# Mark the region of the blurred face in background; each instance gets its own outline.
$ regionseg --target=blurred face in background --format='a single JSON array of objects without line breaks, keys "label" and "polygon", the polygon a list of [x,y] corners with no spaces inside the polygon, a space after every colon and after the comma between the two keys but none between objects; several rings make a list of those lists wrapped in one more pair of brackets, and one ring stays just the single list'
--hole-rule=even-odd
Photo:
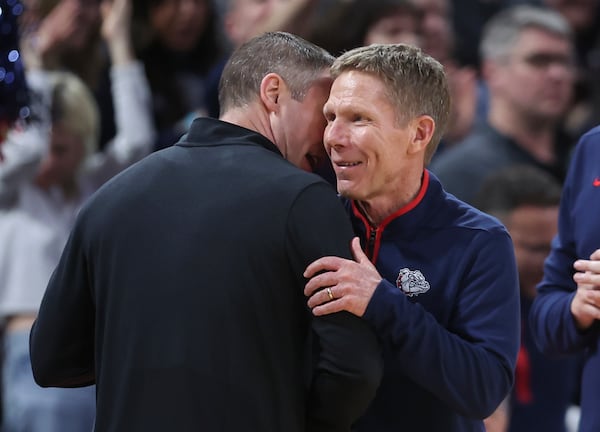
[{"label": "blurred face in background", "polygon": [[451,59],[454,44],[453,35],[450,0],[414,0],[413,2],[420,10],[422,15],[421,19],[422,47],[425,52],[439,61],[443,63]]},{"label": "blurred face in background", "polygon": [[225,31],[235,47],[239,46],[258,34],[258,30],[271,15],[273,10],[277,3],[287,0],[229,0],[230,5],[225,17]]},{"label": "blurred face in background", "polygon": [[78,135],[70,131],[60,122],[53,124],[52,128],[48,153],[40,165],[36,179],[36,184],[42,188],[47,189],[52,186],[58,186],[63,188],[67,188],[73,185],[76,180],[77,175],[85,157],[85,150],[83,139]]},{"label": "blurred face in background", "polygon": [[559,210],[558,206],[543,207],[533,206],[521,206],[511,212],[506,221],[506,225],[513,241],[519,275],[521,294],[530,299],[536,295],[536,285],[542,280],[544,262],[550,251],[552,240],[558,230],[558,218]]},{"label": "blurred face in background", "polygon": [[573,52],[570,40],[537,28],[529,28],[523,30],[506,59],[496,61],[487,76],[490,89],[497,98],[503,100],[517,113],[527,118],[533,122],[557,121],[564,115],[570,104],[572,98],[575,75]]},{"label": "blurred face in background", "polygon": [[206,26],[210,11],[210,7],[209,0],[161,0],[151,6],[149,12],[149,22],[152,29],[155,34],[165,47],[176,52],[185,52],[193,49],[203,36]]},{"label": "blurred face in background", "polygon": [[419,28],[420,24],[419,17],[410,11],[401,9],[397,9],[385,15],[371,25],[367,31],[365,36],[364,45],[370,45],[376,43],[387,44],[402,43],[420,46]]},{"label": "blurred face in background", "polygon": [[597,0],[545,0],[546,5],[556,10],[563,15],[572,27],[575,32],[580,32],[590,28],[595,22],[597,11],[600,4]]}]

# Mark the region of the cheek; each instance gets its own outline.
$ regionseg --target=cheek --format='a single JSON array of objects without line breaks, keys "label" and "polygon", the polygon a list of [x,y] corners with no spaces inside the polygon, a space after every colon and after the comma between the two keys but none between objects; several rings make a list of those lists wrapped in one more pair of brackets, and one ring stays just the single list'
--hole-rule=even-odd
[{"label": "cheek", "polygon": [[175,10],[171,7],[162,6],[164,7],[157,8],[150,11],[149,21],[152,28],[153,29],[158,32],[161,33],[168,30]]}]

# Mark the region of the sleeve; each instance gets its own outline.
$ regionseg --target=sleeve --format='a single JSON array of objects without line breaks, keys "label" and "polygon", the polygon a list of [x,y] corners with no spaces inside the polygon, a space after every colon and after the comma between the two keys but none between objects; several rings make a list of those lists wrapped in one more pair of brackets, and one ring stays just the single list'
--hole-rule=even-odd
[{"label": "sleeve", "polygon": [[127,167],[146,156],[151,152],[155,138],[155,131],[152,114],[152,102],[149,86],[142,64],[136,61],[128,64],[113,66],[111,71],[112,94],[115,105],[115,118],[117,134],[107,145],[106,149],[91,156],[85,167],[86,177],[95,189]]},{"label": "sleeve", "polygon": [[86,256],[82,243],[82,234],[77,224],[61,256],[59,263],[50,280],[42,300],[38,315],[30,332],[30,350],[31,364],[35,381],[42,387],[79,387],[93,384],[95,380],[94,363],[94,319],[95,313],[88,273]]},{"label": "sleeve", "polygon": [[47,152],[48,148],[49,133],[47,128],[41,124],[35,124],[22,131],[12,130],[9,134],[6,141],[3,145],[4,160],[0,161],[0,207],[7,207],[13,202],[17,195],[19,187],[25,182],[31,181],[35,176],[41,162]]},{"label": "sleeve", "polygon": [[[529,317],[530,327],[536,344],[541,351],[547,354],[565,354],[576,353],[588,345],[596,343],[600,329],[598,323],[586,332],[580,332],[570,311],[570,306],[577,289],[577,284],[572,279],[574,272],[573,263],[580,258],[589,258],[578,256],[577,249],[576,227],[574,219],[579,187],[578,179],[588,158],[583,153],[586,137],[584,136],[578,146],[572,160],[562,194],[560,208],[558,233],[553,241],[551,251],[544,264],[544,275],[541,282],[537,287],[537,293],[532,306]],[[593,202],[588,202],[583,204],[585,211],[593,213]],[[585,231],[598,228],[597,226],[586,228]],[[600,144],[595,141],[594,145]]]},{"label": "sleeve", "polygon": [[0,207],[6,207],[12,205],[18,194],[18,190],[21,185],[34,179],[40,164],[48,153],[51,128],[50,108],[51,103],[52,87],[49,74],[45,71],[39,70],[27,71],[27,79],[29,91],[31,118],[23,129],[15,128],[11,129],[2,148],[4,160],[0,160]]},{"label": "sleeve", "polygon": [[[366,410],[378,387],[382,372],[382,358],[376,336],[363,320],[346,312],[342,312],[322,317],[312,317],[312,329],[318,348],[318,357],[314,365],[308,403],[307,430],[312,432],[325,431],[349,431],[351,426]],[[321,257],[334,255],[351,258],[350,245],[353,234],[348,218],[332,187],[323,182],[311,185],[301,193],[293,205],[288,218],[288,252],[294,270],[300,275],[311,262]],[[303,287],[307,280],[301,277],[300,283]]]},{"label": "sleeve", "polygon": [[490,415],[507,395],[514,381],[514,370],[519,347],[520,325],[520,309],[518,279],[513,247],[509,235],[504,231],[487,232],[483,230],[474,237],[464,254],[463,265],[454,270],[462,275],[458,277],[459,289],[455,299],[449,296],[443,300],[451,303],[448,323],[441,323],[418,303],[411,302],[409,298],[391,282],[384,279],[377,288],[363,317],[374,326],[382,341],[406,376],[462,415],[469,418],[482,419]]}]

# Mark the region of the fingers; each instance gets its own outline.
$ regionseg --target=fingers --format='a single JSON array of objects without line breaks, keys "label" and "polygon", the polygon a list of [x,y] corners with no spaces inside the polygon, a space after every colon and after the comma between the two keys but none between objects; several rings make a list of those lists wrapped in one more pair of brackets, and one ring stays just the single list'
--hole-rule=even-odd
[{"label": "fingers", "polygon": [[594,287],[585,285],[579,285],[577,292],[571,304],[571,312],[577,324],[578,328],[583,329],[587,329],[592,325],[594,321],[600,319],[600,292],[594,289]]},{"label": "fingers", "polygon": [[320,305],[335,301],[336,299],[339,300],[341,296],[334,291],[336,287],[327,287],[313,294],[308,300],[307,305],[312,309]]},{"label": "fingers", "polygon": [[334,286],[339,282],[337,277],[335,273],[329,271],[324,273],[319,274],[313,277],[306,283],[304,291],[305,296],[311,296],[316,292],[324,288]]},{"label": "fingers", "polygon": [[303,276],[308,279],[321,272],[326,271],[335,271],[339,269],[341,265],[345,260],[342,258],[331,256],[319,258],[309,265],[304,271]]},{"label": "fingers", "polygon": [[594,251],[590,257],[591,260],[600,260],[600,249],[596,249],[598,250]]},{"label": "fingers", "polygon": [[578,272],[573,275],[573,280],[578,284],[582,284],[591,285],[595,286],[595,289],[600,289],[600,274],[590,271],[584,272]]},{"label": "fingers", "polygon": [[326,315],[332,313],[339,312],[345,310],[344,301],[342,298],[337,300],[331,301],[315,307],[312,309],[313,315],[318,316]]},{"label": "fingers", "polygon": [[[577,260],[573,265],[575,269],[582,273],[586,272],[590,272],[600,274],[600,260]],[[594,254],[591,255],[594,256]]]},{"label": "fingers", "polygon": [[354,237],[351,242],[351,250],[354,258],[357,262],[362,263],[367,262],[371,262],[362,249],[360,242],[360,240],[358,237]]}]

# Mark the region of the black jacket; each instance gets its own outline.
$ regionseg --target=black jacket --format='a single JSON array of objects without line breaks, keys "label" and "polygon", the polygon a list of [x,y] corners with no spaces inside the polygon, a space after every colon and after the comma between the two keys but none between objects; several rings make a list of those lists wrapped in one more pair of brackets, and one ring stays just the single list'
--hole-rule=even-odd
[{"label": "black jacket", "polygon": [[34,375],[39,385],[66,387],[97,383],[97,431],[254,431],[259,432],[346,431],[367,406],[380,380],[381,361],[375,337],[361,320],[346,313],[312,319],[303,294],[305,266],[320,256],[335,255],[350,257],[352,229],[332,187],[315,175],[303,172],[285,160],[271,141],[255,132],[213,119],[196,119],[188,135],[173,147],[154,153],[112,179],[93,196],[81,212],[59,264],[49,284],[31,334],[31,357]]}]

